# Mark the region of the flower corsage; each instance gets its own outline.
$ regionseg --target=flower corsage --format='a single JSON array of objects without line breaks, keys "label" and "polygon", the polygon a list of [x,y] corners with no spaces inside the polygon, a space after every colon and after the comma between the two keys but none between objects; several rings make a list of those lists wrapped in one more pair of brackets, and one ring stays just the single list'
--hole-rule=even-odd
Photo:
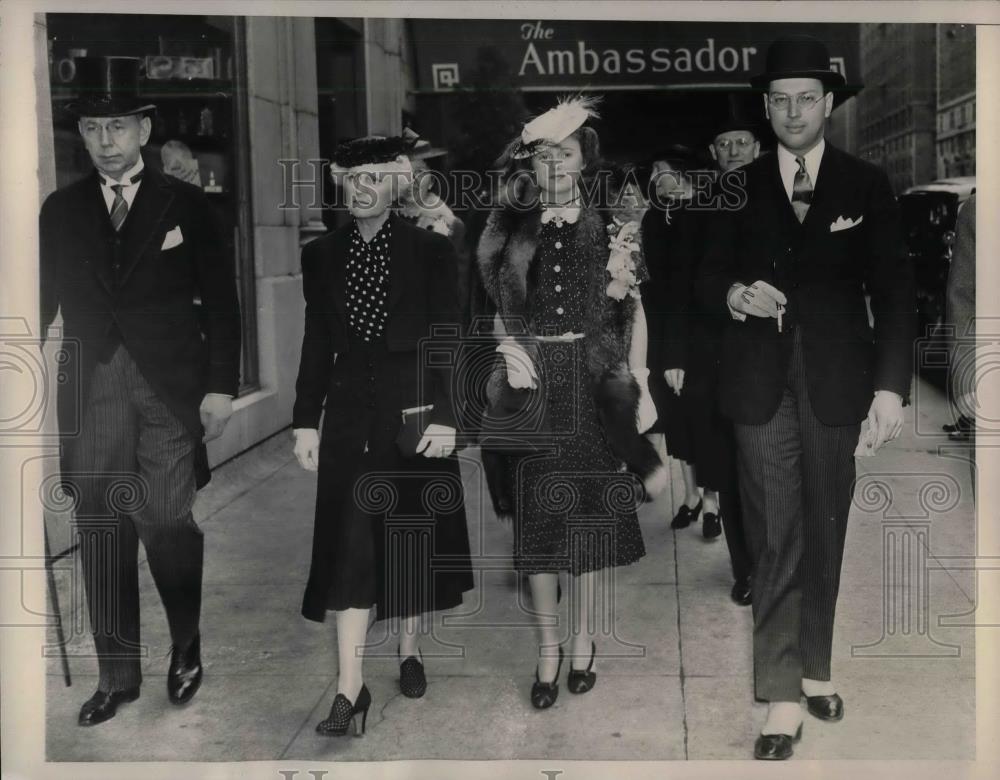
[{"label": "flower corsage", "polygon": [[618,300],[624,300],[626,296],[640,298],[639,288],[636,273],[636,258],[641,250],[638,237],[640,226],[635,220],[625,221],[616,217],[608,224],[610,256],[606,268],[612,278],[606,289],[607,295]]}]

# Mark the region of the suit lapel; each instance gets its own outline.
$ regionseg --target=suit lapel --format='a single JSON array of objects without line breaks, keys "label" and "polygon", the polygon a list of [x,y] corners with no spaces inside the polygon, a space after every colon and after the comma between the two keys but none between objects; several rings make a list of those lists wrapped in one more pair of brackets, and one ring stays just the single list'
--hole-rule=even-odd
[{"label": "suit lapel", "polygon": [[123,243],[122,247],[123,269],[121,280],[122,287],[126,283],[154,236],[160,232],[158,228],[175,196],[171,184],[166,176],[150,166],[146,166],[141,184],[121,230]]},{"label": "suit lapel", "polygon": [[345,267],[349,257],[350,243],[349,239],[353,228],[351,222],[348,225],[337,230],[334,234],[334,242],[331,261],[329,267],[330,292],[335,312],[345,327],[347,323],[345,286],[346,282]]},{"label": "suit lapel", "polygon": [[787,194],[781,175],[778,159],[778,154],[775,150],[769,155],[772,159],[768,163],[768,171],[769,189],[770,195],[777,205],[777,209],[780,214],[780,219],[786,223],[786,227],[797,231],[802,228],[800,224]]},{"label": "suit lapel", "polygon": [[107,256],[109,241],[113,233],[108,210],[101,188],[99,173],[94,169],[84,191],[85,203],[79,214],[83,217],[78,220],[81,241],[79,246],[88,248],[83,261],[94,273],[102,285],[109,294],[113,292],[113,281],[111,277],[110,261]]},{"label": "suit lapel", "polygon": [[810,234],[821,233],[824,225],[828,226],[835,217],[831,218],[831,207],[836,208],[835,204],[840,186],[841,170],[839,152],[827,140],[821,160],[809,209],[803,222],[803,226]]},{"label": "suit lapel", "polygon": [[393,309],[400,301],[409,284],[410,272],[413,266],[412,259],[413,245],[415,236],[411,235],[411,231],[420,229],[411,226],[394,214],[389,217],[391,221],[390,256],[389,270],[390,287],[387,310],[390,314]]}]

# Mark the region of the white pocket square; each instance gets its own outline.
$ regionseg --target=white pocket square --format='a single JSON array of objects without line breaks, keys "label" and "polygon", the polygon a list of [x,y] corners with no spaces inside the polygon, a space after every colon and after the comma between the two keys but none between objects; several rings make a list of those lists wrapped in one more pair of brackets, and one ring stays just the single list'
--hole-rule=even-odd
[{"label": "white pocket square", "polygon": [[848,229],[858,225],[863,221],[863,216],[860,216],[856,219],[846,219],[842,216],[839,216],[836,221],[831,224],[829,228],[830,232],[835,232]]},{"label": "white pocket square", "polygon": [[169,231],[165,236],[161,247],[161,251],[167,250],[177,246],[183,243],[183,237],[179,224]]}]

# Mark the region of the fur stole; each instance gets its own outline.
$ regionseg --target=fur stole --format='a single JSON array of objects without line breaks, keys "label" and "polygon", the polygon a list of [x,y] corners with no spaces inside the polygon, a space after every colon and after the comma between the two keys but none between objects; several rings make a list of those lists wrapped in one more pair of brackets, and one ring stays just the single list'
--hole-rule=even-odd
[{"label": "fur stole", "polygon": [[[640,390],[627,365],[637,301],[629,296],[620,301],[606,294],[610,275],[606,268],[609,256],[607,222],[600,211],[582,207],[575,230],[578,251],[591,269],[585,335],[587,369],[600,420],[612,450],[642,480],[649,496],[657,494],[666,484],[667,472],[651,443],[637,431],[636,420]],[[511,333],[533,357],[536,347],[531,336],[537,332],[532,316],[534,293],[532,280],[541,222],[539,209],[523,212],[502,208],[491,213],[478,243],[477,260],[483,285],[503,318],[524,323],[525,332]],[[507,384],[505,362],[497,359],[487,386],[487,402],[496,405]],[[491,483],[491,492],[498,512],[508,510],[497,502],[498,495]]]}]

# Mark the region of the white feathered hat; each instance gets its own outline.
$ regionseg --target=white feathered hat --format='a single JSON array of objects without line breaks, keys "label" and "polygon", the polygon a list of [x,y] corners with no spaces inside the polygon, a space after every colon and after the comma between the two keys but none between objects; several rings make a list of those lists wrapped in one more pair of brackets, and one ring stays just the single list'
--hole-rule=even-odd
[{"label": "white feathered hat", "polygon": [[560,97],[556,106],[528,122],[522,130],[520,140],[512,152],[513,158],[525,158],[536,154],[542,146],[558,144],[573,133],[589,119],[600,117],[595,108],[600,101],[600,96],[577,96]]}]

